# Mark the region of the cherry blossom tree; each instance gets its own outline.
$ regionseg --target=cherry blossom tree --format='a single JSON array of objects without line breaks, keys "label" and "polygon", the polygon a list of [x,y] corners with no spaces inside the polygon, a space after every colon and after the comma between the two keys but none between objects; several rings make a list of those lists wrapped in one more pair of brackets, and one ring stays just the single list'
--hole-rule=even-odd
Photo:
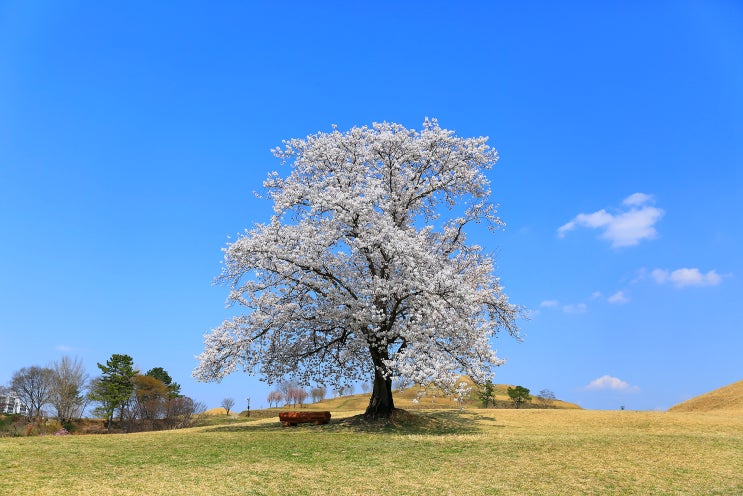
[{"label": "cherry blossom tree", "polygon": [[520,309],[510,303],[494,273],[494,259],[479,246],[465,242],[467,227],[480,222],[495,230],[502,225],[490,200],[490,185],[486,173],[497,161],[497,152],[486,144],[486,137],[462,138],[427,118],[419,132],[393,123],[382,123],[289,140],[272,153],[291,169],[286,178],[273,171],[264,183],[267,198],[273,202],[274,214],[267,223],[257,224],[225,248],[224,269],[218,281],[230,285],[229,301],[248,309],[205,335],[205,347],[193,376],[203,381],[216,381],[238,369],[260,373],[270,384],[288,377],[308,386],[312,382],[336,387],[372,379],[372,393],[366,414],[370,418],[387,417],[393,412],[392,379],[398,377],[411,382],[453,387],[463,372],[479,383],[492,377],[492,368],[502,363],[491,347],[491,338],[503,330],[518,338],[517,317]]},{"label": "cherry blossom tree", "polygon": [[309,395],[306,390],[298,386],[292,386],[287,395],[287,403],[291,403],[295,408],[298,406],[301,408],[304,403]]},{"label": "cherry blossom tree", "polygon": [[275,403],[275,406],[279,406],[279,403],[284,400],[284,395],[282,392],[274,390],[274,391],[269,392],[268,396],[267,397],[267,401],[269,404],[269,408],[271,408]]}]

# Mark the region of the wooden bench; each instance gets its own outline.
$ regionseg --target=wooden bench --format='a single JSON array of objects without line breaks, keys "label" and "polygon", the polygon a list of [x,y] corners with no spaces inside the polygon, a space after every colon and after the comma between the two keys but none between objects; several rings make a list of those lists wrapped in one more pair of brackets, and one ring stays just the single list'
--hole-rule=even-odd
[{"label": "wooden bench", "polygon": [[331,413],[328,411],[285,411],[279,413],[279,418],[283,427],[294,426],[300,423],[313,423],[314,425],[327,424],[331,417]]}]

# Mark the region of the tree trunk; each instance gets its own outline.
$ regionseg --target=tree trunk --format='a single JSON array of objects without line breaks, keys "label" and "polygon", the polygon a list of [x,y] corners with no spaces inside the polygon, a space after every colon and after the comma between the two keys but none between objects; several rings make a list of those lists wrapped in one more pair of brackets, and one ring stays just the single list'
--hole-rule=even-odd
[{"label": "tree trunk", "polygon": [[385,378],[379,367],[375,367],[375,374],[374,383],[369,405],[365,412],[365,416],[372,419],[383,418],[389,418],[395,408],[392,395],[392,382],[391,378]]}]

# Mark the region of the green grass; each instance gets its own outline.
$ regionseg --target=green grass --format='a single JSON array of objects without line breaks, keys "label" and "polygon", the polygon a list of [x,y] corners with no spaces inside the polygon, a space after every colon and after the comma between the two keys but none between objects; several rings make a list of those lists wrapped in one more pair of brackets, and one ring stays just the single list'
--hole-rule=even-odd
[{"label": "green grass", "polygon": [[280,494],[335,495],[446,495],[516,494],[743,495],[743,416],[739,413],[680,413],[567,410],[436,410],[404,415],[387,425],[371,424],[337,412],[329,425],[281,428],[276,418],[240,421],[186,430],[122,435],[54,436],[0,439],[0,494],[67,495],[73,494],[116,495]]}]

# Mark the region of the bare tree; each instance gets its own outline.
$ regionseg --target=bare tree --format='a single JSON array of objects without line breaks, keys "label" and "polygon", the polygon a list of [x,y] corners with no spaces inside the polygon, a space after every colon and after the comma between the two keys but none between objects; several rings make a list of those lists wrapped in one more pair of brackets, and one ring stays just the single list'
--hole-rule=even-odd
[{"label": "bare tree", "polygon": [[51,400],[52,383],[53,371],[48,368],[44,368],[37,366],[25,367],[14,373],[11,380],[11,388],[19,398],[21,402],[25,404],[27,408],[29,420],[34,419],[38,420],[41,418],[42,408]]},{"label": "bare tree", "polygon": [[546,407],[551,407],[553,403],[556,399],[555,393],[548,389],[542,389],[539,393],[536,398],[538,403],[542,406]]},{"label": "bare tree", "polygon": [[222,401],[221,405],[226,411],[226,415],[229,415],[231,409],[234,407],[235,401],[233,398],[224,398]]},{"label": "bare tree", "polygon": [[197,402],[190,398],[185,396],[178,396],[169,400],[167,404],[166,423],[169,428],[173,429],[189,427],[194,423],[195,418],[206,410],[206,406],[202,402]]},{"label": "bare tree", "polygon": [[59,421],[63,422],[81,417],[87,401],[85,391],[88,378],[81,360],[63,356],[61,360],[52,364],[52,382],[50,396],[50,402],[56,410]]},{"label": "bare tree", "polygon": [[314,403],[324,400],[327,392],[326,388],[324,386],[321,386],[311,389],[310,394]]}]

